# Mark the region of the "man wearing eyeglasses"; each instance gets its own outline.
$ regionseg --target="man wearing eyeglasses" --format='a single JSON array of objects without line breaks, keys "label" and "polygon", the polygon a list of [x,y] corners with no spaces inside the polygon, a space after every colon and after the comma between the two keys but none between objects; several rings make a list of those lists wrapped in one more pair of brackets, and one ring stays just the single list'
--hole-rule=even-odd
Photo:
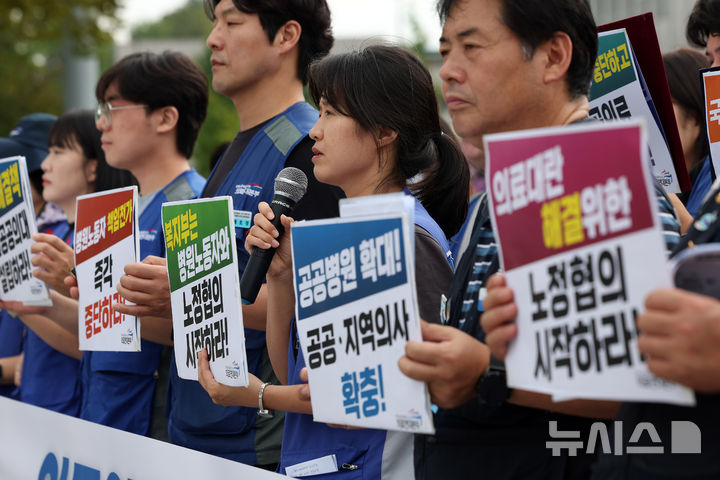
[{"label": "man wearing eyeglasses", "polygon": [[[165,251],[162,233],[161,206],[163,202],[197,198],[205,184],[205,179],[190,167],[189,160],[200,128],[206,116],[208,97],[208,83],[203,73],[186,55],[170,52],[161,54],[141,53],[129,55],[104,72],[96,87],[97,106],[96,120],[107,161],[111,166],[129,170],[139,182],[139,240],[141,257],[165,257]],[[153,432],[164,432],[164,414],[152,416],[154,395],[163,346],[143,338],[140,352],[84,352],[82,368],[84,394],[80,418],[143,435],[149,435],[152,421],[161,423],[153,428]],[[153,322],[143,320],[143,332],[152,328]],[[167,377],[166,368],[160,378]],[[164,395],[159,395],[159,400],[164,401]]]},{"label": "man wearing eyeglasses", "polygon": [[[304,170],[309,180],[308,191],[293,211],[295,219],[305,219],[337,216],[337,201],[343,195],[340,190],[318,182],[312,174],[312,143],[307,134],[319,115],[304,99],[303,88],[309,63],[314,59],[326,55],[333,43],[329,9],[325,0],[205,0],[205,9],[214,25],[207,42],[211,55],[213,89],[233,101],[242,127],[210,175],[202,197],[230,195],[238,216],[251,218],[257,211],[258,202],[272,200],[274,178],[283,167],[292,166]],[[172,365],[169,404],[169,435],[173,443],[251,465],[273,470],[279,460],[283,423],[283,413],[258,417],[258,409],[215,405],[198,382],[180,379]],[[166,268],[146,262],[126,267],[126,275],[121,278],[117,291],[135,305],[118,305],[116,310],[124,313],[164,317],[168,342],[170,337],[171,316]],[[275,381],[265,343],[265,320],[268,300],[266,289],[262,288],[254,305],[242,307],[249,370],[265,382]],[[250,256],[244,249],[244,240],[249,226],[239,222],[235,229],[239,271],[241,275]],[[146,321],[143,325],[143,337],[147,334]]]}]

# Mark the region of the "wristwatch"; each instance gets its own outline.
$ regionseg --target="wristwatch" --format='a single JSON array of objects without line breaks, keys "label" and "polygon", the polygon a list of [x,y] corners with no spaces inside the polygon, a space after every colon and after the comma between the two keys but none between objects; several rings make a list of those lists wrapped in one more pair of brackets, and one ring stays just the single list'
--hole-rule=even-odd
[{"label": "wristwatch", "polygon": [[264,391],[267,386],[272,384],[269,382],[265,382],[267,383],[262,384],[259,390],[258,397],[258,403],[259,407],[257,413],[258,417],[263,417],[270,418],[274,417],[274,411],[269,409],[264,408],[263,403],[263,399]]},{"label": "wristwatch", "polygon": [[507,382],[505,364],[500,360],[491,354],[490,361],[487,368],[476,384],[475,390],[482,402],[489,406],[499,406],[506,402],[512,393],[512,389],[507,386]]}]

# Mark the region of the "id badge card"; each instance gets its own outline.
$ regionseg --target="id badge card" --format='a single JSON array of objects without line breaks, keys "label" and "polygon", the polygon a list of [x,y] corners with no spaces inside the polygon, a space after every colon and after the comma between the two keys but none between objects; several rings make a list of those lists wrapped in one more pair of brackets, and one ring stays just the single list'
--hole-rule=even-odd
[{"label": "id badge card", "polygon": [[240,228],[249,229],[252,225],[252,212],[248,211],[238,210],[233,210],[234,228]]}]

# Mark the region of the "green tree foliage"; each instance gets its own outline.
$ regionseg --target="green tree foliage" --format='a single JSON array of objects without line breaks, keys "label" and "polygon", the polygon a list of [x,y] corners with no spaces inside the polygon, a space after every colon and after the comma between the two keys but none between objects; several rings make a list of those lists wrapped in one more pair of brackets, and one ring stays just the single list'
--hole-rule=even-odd
[{"label": "green tree foliage", "polygon": [[139,25],[132,30],[132,39],[156,39],[179,38],[206,38],[213,26],[203,11],[203,0],[188,0],[186,5],[167,15],[157,22],[150,22]]},{"label": "green tree foliage", "polygon": [[0,111],[0,136],[6,136],[19,118],[31,112],[42,111],[59,114],[62,107],[63,56],[72,44],[74,54],[86,55],[96,53],[99,46],[110,41],[109,32],[119,24],[115,14],[119,0],[15,0],[0,4],[0,65],[0,82],[4,106]]}]

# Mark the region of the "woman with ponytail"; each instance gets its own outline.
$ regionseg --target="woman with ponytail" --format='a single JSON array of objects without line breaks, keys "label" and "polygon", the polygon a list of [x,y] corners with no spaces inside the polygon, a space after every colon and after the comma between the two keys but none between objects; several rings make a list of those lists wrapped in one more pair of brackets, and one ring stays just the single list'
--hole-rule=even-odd
[{"label": "woman with ponytail", "polygon": [[[466,215],[469,171],[459,147],[447,136],[441,133],[436,99],[430,74],[415,55],[399,47],[375,45],[356,52],[323,58],[313,64],[309,72],[310,93],[320,110],[319,119],[309,134],[315,143],[313,150],[314,175],[322,182],[341,187],[348,198],[403,191],[415,197],[415,272],[421,318],[439,323],[440,296],[447,291],[452,275],[447,237],[458,231]],[[277,247],[267,277],[269,298],[266,336],[270,358],[277,377],[286,385],[264,387],[263,403],[266,408],[287,411],[279,472],[285,474],[287,467],[335,454],[339,470],[322,478],[414,478],[412,434],[375,430],[345,430],[313,422],[310,403],[301,394],[306,387],[299,376],[305,365],[301,350],[296,347],[296,332],[293,319],[295,303],[290,250],[290,219],[283,216],[284,234],[281,238],[270,222],[273,216],[270,206],[262,203],[246,242],[246,249]],[[248,388],[222,386],[215,381],[207,365],[207,356],[201,352],[200,381],[216,403],[253,406],[258,404],[258,395],[262,382],[253,377]]]}]

